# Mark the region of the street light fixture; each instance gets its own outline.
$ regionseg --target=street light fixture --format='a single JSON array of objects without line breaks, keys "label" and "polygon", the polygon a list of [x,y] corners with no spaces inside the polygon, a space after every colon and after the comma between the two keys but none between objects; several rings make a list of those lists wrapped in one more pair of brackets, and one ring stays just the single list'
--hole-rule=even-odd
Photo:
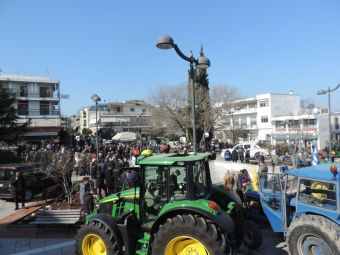
[{"label": "street light fixture", "polygon": [[197,150],[196,139],[196,129],[195,108],[195,102],[194,79],[194,75],[195,71],[194,67],[200,69],[207,69],[210,65],[210,61],[207,57],[201,56],[197,59],[195,59],[192,53],[192,51],[189,56],[185,56],[182,52],[174,41],[172,37],[167,35],[161,35],[157,40],[156,47],[160,49],[170,49],[174,48],[174,49],[179,56],[186,61],[190,63],[190,78],[191,86],[192,90],[191,93],[192,101],[191,99],[192,117],[193,147],[193,151],[195,154]]},{"label": "street light fixture", "polygon": [[97,172],[98,172],[99,156],[99,150],[98,145],[99,147],[98,134],[98,121],[97,110],[98,102],[102,100],[101,99],[97,94],[93,94],[95,95],[92,95],[91,99],[95,102],[95,108],[96,120],[95,118],[96,122],[96,148],[97,164]]},{"label": "street light fixture", "polygon": [[329,160],[331,157],[332,147],[331,149],[332,145],[331,138],[332,140],[331,131],[331,106],[330,97],[330,93],[336,90],[340,87],[340,84],[339,84],[334,88],[332,89],[331,90],[329,86],[327,90],[323,89],[321,89],[317,91],[317,95],[323,95],[327,93],[328,93],[328,110],[329,128],[329,147],[328,156]]}]

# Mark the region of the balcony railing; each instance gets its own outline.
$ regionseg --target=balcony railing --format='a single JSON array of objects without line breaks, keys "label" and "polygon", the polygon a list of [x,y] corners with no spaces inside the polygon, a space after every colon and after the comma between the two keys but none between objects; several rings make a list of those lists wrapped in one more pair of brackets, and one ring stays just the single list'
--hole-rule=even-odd
[{"label": "balcony railing", "polygon": [[16,97],[34,98],[48,98],[59,99],[59,94],[55,92],[35,92],[17,91],[13,91],[11,92],[15,93]]},{"label": "balcony railing", "polygon": [[18,109],[16,110],[16,114],[20,116],[59,116],[60,114],[60,110],[50,110],[46,109],[34,110],[30,110],[22,108],[23,109]]}]

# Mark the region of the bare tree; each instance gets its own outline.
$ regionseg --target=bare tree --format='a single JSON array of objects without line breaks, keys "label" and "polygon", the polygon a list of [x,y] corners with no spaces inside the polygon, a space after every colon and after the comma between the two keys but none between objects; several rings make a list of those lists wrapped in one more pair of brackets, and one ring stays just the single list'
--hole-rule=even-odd
[{"label": "bare tree", "polygon": [[66,149],[62,149],[56,153],[50,150],[42,149],[31,154],[30,161],[32,164],[33,162],[36,170],[44,173],[62,187],[66,195],[68,203],[71,204],[72,202],[72,183],[71,179],[72,173],[74,169],[75,164],[74,153],[70,150]]},{"label": "bare tree", "polygon": [[230,118],[231,120],[230,113],[231,109],[234,107],[233,102],[239,98],[238,93],[236,88],[228,85],[222,84],[218,84],[220,85],[213,86],[210,91],[210,99],[211,105],[210,110],[205,115],[210,116],[210,120],[206,126],[205,132],[212,133],[210,132],[215,128],[225,127],[228,121],[230,124]]},{"label": "bare tree", "polygon": [[[150,102],[154,105],[157,110],[157,114],[153,114],[153,118],[154,126],[158,129],[161,127],[165,129],[179,130],[186,134],[187,138],[191,136],[190,130],[192,125],[191,118],[190,104],[188,102],[188,89],[187,84],[182,84],[175,86],[162,86],[151,93]],[[204,109],[204,114],[200,116],[196,116],[196,125],[203,129],[204,133],[212,134],[214,127],[218,124],[223,125],[224,116],[226,113],[232,106],[231,102],[239,97],[237,91],[234,87],[220,84],[222,85],[213,86],[210,91],[210,100],[207,100],[201,96],[206,94],[200,91],[200,89],[196,89],[196,112],[198,111],[203,112],[199,109]],[[200,144],[204,143],[204,136],[200,135]]]},{"label": "bare tree", "polygon": [[179,129],[184,132],[188,129],[191,124],[190,120],[190,116],[188,116],[187,88],[185,84],[182,84],[174,86],[161,86],[151,93],[150,97],[150,101],[155,107],[157,114],[153,115],[153,119],[154,125],[157,128],[163,127],[163,128],[175,130],[175,129]]}]

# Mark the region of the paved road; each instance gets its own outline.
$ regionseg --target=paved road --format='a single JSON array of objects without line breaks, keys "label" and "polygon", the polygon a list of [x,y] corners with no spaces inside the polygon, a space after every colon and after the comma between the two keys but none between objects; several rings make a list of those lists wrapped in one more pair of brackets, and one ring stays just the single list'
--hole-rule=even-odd
[{"label": "paved road", "polygon": [[[16,238],[8,239],[4,238],[0,239],[0,254],[5,255],[75,255],[74,244],[74,240],[69,238],[68,239],[60,238],[53,238],[53,233],[46,234],[37,232],[32,238]],[[258,255],[288,255],[282,235],[273,233],[269,227],[265,227],[261,229],[264,238],[262,246],[258,250],[250,251],[247,248],[243,246],[238,250],[237,254]],[[215,161],[211,161],[211,171],[212,179],[214,183],[222,182],[225,172],[228,172],[232,173],[241,169],[246,168],[249,172],[255,166],[236,163],[228,163],[223,159],[218,157]],[[9,214],[14,211],[14,206],[12,202],[6,202],[0,199],[0,218]]]}]

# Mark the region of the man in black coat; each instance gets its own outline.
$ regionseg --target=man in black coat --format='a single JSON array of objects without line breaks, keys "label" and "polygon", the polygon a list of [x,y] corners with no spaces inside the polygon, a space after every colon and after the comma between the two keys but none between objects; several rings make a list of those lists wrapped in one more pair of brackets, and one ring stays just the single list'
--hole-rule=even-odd
[{"label": "man in black coat", "polygon": [[25,198],[26,184],[21,172],[18,171],[12,176],[11,181],[11,185],[14,192],[15,198],[15,206],[16,204],[15,210],[18,210],[19,208],[18,203],[19,205],[19,199],[20,199],[22,204],[22,208],[25,208]]}]

